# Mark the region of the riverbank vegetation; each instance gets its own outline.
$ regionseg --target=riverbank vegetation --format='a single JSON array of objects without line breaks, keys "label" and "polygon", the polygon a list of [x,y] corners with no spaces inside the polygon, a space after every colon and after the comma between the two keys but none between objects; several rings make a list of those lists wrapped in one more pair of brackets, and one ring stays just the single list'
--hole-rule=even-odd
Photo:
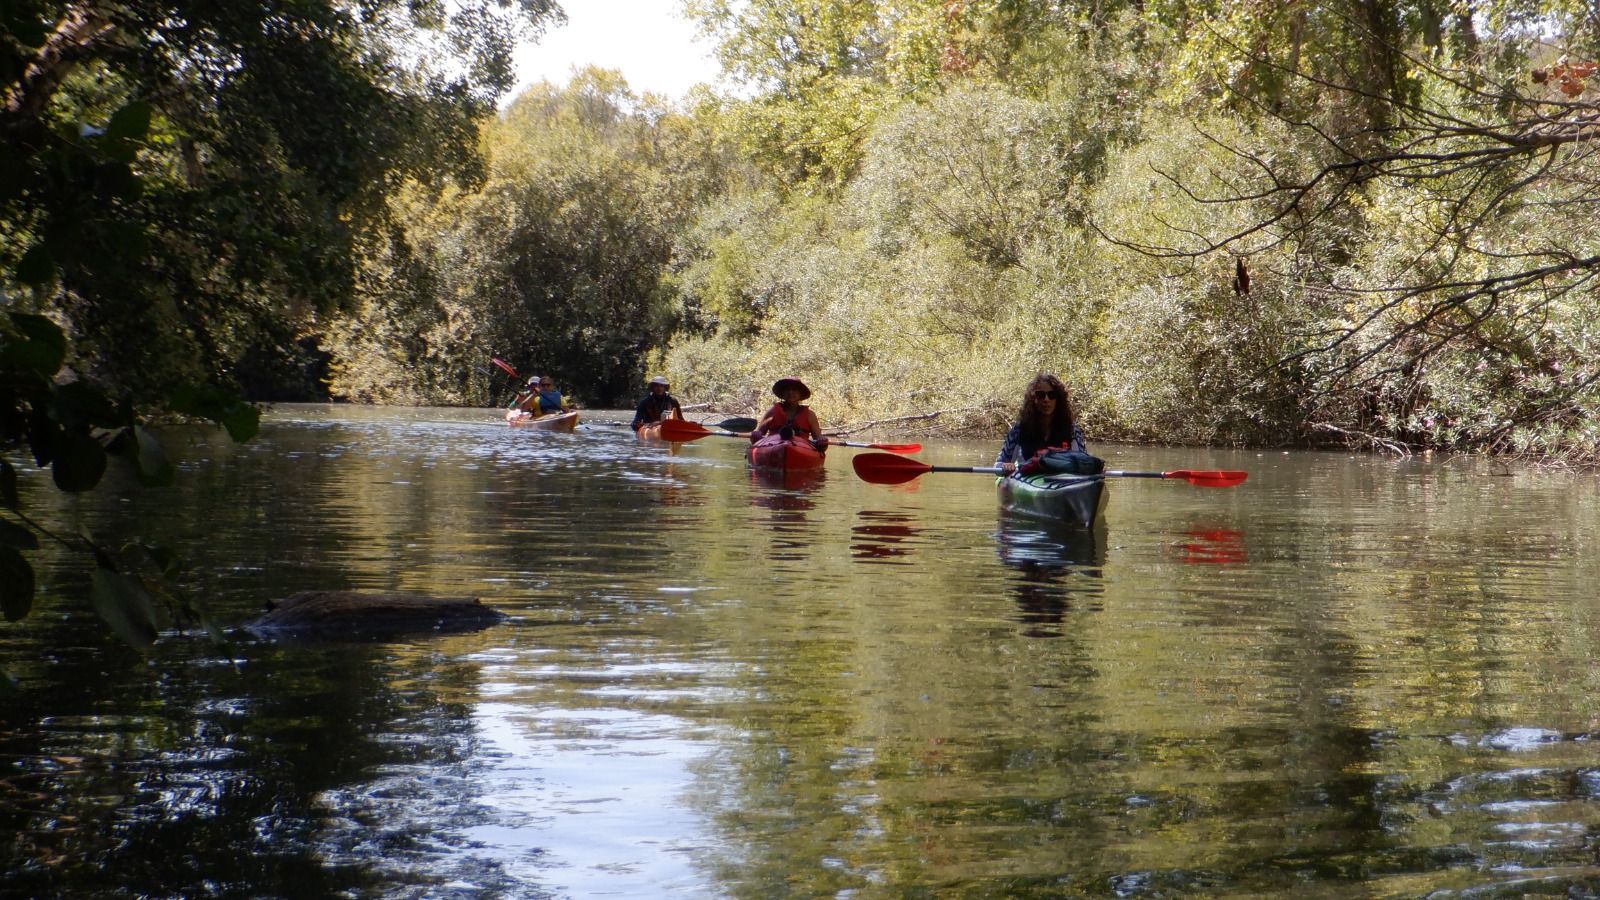
[{"label": "riverbank vegetation", "polygon": [[53,316],[71,336],[69,367],[144,405],[195,381],[261,398],[484,405],[503,402],[510,386],[487,362],[492,354],[555,379],[587,405],[631,403],[648,374],[668,373],[678,394],[738,412],[758,406],[776,375],[804,375],[830,424],[937,413],[928,427],[962,433],[997,432],[1033,371],[1063,373],[1093,435],[1179,442],[1495,452],[1592,463],[1600,449],[1593,211],[1597,17],[1574,0],[1337,0],[1231,3],[1190,0],[1022,4],[959,0],[691,0],[684,7],[714,42],[732,91],[700,90],[680,104],[636,94],[612,72],[584,71],[566,85],[538,85],[501,108],[511,39],[560,15],[550,3],[363,6],[364,14],[311,4],[295,28],[262,13],[34,1],[6,20],[6,140],[28,148],[0,178],[0,253],[9,307]]}]

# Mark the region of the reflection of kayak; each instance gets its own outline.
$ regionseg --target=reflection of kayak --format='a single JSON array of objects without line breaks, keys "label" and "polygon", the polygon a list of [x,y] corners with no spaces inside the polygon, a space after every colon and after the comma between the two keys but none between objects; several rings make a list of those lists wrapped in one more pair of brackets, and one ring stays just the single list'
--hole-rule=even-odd
[{"label": "reflection of kayak", "polygon": [[1052,476],[1034,474],[1025,476],[1014,475],[997,479],[997,487],[1000,503],[1005,510],[1029,516],[1084,526],[1092,526],[1105,506],[1106,500],[1104,478],[1100,476]]},{"label": "reflection of kayak", "polygon": [[808,439],[799,436],[786,440],[777,434],[770,434],[751,444],[746,454],[749,464],[754,468],[776,472],[786,472],[820,468],[824,462],[824,453],[816,449]]},{"label": "reflection of kayak", "polygon": [[[748,470],[752,484],[764,488],[806,492],[816,489],[823,481],[826,475],[826,468],[821,466],[811,468],[782,470],[752,467]],[[770,505],[757,498],[758,505]]]},{"label": "reflection of kayak", "polygon": [[514,427],[522,427],[554,431],[573,432],[578,422],[579,415],[578,411],[572,411],[535,417],[526,411],[508,410],[506,416],[507,425]]}]

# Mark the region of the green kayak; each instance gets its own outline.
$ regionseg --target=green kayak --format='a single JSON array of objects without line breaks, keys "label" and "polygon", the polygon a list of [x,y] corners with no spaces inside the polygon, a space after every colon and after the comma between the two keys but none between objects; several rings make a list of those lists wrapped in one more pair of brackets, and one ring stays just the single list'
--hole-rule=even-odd
[{"label": "green kayak", "polygon": [[1000,504],[1005,510],[1023,515],[1087,527],[1092,526],[1104,508],[1106,501],[1104,477],[1099,475],[1073,476],[1032,474],[1007,476],[996,479]]}]

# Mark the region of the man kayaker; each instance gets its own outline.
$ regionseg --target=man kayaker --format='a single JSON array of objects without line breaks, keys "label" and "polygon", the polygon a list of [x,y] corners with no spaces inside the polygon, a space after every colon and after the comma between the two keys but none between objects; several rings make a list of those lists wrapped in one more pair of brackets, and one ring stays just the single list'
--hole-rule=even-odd
[{"label": "man kayaker", "polygon": [[534,375],[528,378],[524,388],[516,394],[508,409],[529,412],[536,415],[537,404],[536,403],[539,393],[540,376]]},{"label": "man kayaker", "polygon": [[656,423],[667,417],[680,420],[684,418],[679,401],[670,396],[670,380],[662,376],[656,376],[651,379],[648,385],[648,393],[637,406],[631,427],[636,431],[644,425]]},{"label": "man kayaker", "polygon": [[1084,434],[1072,415],[1070,396],[1063,382],[1053,374],[1039,374],[1032,379],[1025,390],[1018,418],[1009,431],[994,463],[1009,474],[1033,461],[1044,450],[1056,448],[1087,453]]},{"label": "man kayaker", "polygon": [[808,438],[818,451],[825,451],[829,441],[821,432],[820,425],[814,412],[802,402],[811,396],[810,390],[800,379],[793,377],[784,377],[775,382],[771,392],[781,400],[764,414],[749,437],[753,443],[775,431],[787,440],[797,434]]}]

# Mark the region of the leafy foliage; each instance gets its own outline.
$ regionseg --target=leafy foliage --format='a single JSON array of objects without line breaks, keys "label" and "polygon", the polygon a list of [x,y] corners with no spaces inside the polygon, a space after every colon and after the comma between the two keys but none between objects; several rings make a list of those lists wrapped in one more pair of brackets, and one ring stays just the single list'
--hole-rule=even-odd
[{"label": "leafy foliage", "polygon": [[476,127],[511,81],[510,51],[516,39],[560,14],[551,0],[469,0],[452,4],[375,2],[352,5],[315,0],[283,6],[158,0],[108,3],[19,0],[0,12],[0,228],[0,453],[0,525],[0,612],[14,621],[32,610],[34,578],[26,553],[43,537],[93,555],[95,608],[123,639],[146,645],[165,621],[201,618],[189,601],[167,596],[160,579],[175,570],[170,553],[138,544],[114,550],[50,533],[28,516],[11,455],[25,449],[64,492],[93,490],[113,461],[125,462],[146,485],[169,482],[174,473],[144,417],[174,414],[217,422],[239,441],[254,435],[260,411],[238,397],[242,386],[268,395],[294,378],[320,320],[348,304],[362,246],[387,235],[388,195],[403,183],[430,185],[481,178]]}]

